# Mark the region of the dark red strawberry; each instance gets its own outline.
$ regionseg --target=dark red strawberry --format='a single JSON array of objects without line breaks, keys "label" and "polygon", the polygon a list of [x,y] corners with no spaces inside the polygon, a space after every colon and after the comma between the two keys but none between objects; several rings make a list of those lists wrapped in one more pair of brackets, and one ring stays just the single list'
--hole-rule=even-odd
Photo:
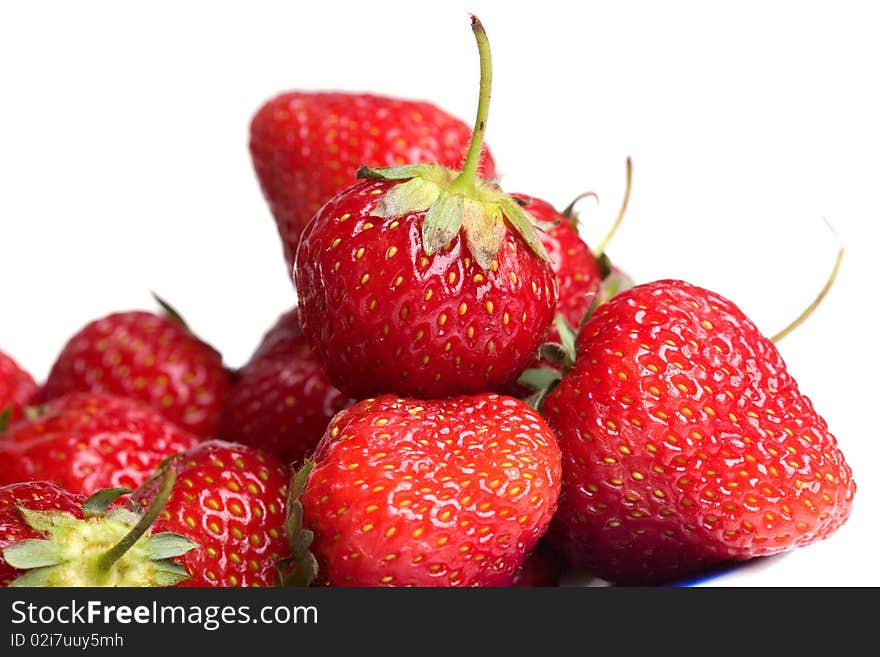
[{"label": "dark red strawberry", "polygon": [[126,587],[175,585],[187,578],[187,573],[170,558],[183,555],[196,546],[180,535],[148,533],[151,523],[173,483],[173,473],[165,473],[162,495],[155,506],[143,511],[124,508],[115,501],[128,491],[116,489],[103,490],[88,499],[45,481],[22,482],[0,487],[0,586],[41,587]]},{"label": "dark red strawberry", "polygon": [[517,399],[491,394],[474,396],[424,401],[385,396],[361,402],[337,415],[321,442],[302,497],[303,525],[315,533],[313,549],[319,565],[319,577],[332,585],[365,586],[509,586],[528,553],[543,534],[554,511],[560,483],[560,457],[554,434],[538,414]]},{"label": "dark red strawberry", "polygon": [[[368,94],[294,91],[281,94],[265,103],[253,117],[250,127],[250,150],[254,167],[263,192],[275,218],[288,264],[293,265],[296,245],[306,224],[325,201],[355,182],[355,174],[361,166],[380,167],[422,162],[436,162],[446,166],[461,166],[472,133],[466,124],[430,103]],[[494,163],[488,150],[484,149],[481,162],[482,174],[489,179],[495,176]]]},{"label": "dark red strawberry", "polygon": [[20,367],[18,363],[5,353],[0,350],[0,432],[6,426],[20,418],[24,408],[34,402],[38,389],[37,385],[31,375]]},{"label": "dark red strawberry", "polygon": [[[154,526],[154,531],[170,531],[186,537],[200,546],[178,560],[191,575],[181,586],[213,587],[222,586],[270,586],[276,583],[276,566],[280,560],[289,557],[290,551],[285,529],[288,469],[271,456],[255,448],[211,439],[174,458],[172,463],[177,475],[177,483]],[[132,497],[144,507],[152,502],[160,480],[155,479],[142,486]]]},{"label": "dark red strawberry", "polygon": [[41,407],[36,417],[16,423],[0,436],[0,485],[23,481],[40,480],[53,481],[69,491],[90,495],[101,489],[117,487],[135,488],[148,479],[164,459],[194,446],[199,440],[142,402],[99,393],[74,393],[51,400]]},{"label": "dark red strawberry", "polygon": [[[559,212],[549,203],[540,199],[522,194],[513,194],[514,198],[535,218],[553,226],[547,230],[539,233],[540,239],[550,258],[552,267],[558,283],[557,304],[556,309],[573,327],[579,325],[599,293],[602,283],[602,273],[599,261],[579,235],[575,219]],[[550,339],[557,340],[555,329],[551,327]]]},{"label": "dark red strawberry", "polygon": [[332,385],[326,375],[323,367],[302,335],[297,310],[293,309],[282,315],[264,337],[262,342],[250,359],[237,373],[226,399],[219,437],[260,448],[287,464],[298,463],[313,450],[333,416],[351,401]]},{"label": "dark red strawberry", "polygon": [[605,579],[624,584],[641,584],[667,581],[721,562],[772,554],[829,537],[848,519],[855,488],[850,468],[825,422],[791,376],[777,349],[732,302],[713,292],[680,281],[664,280],[632,288],[600,306],[577,338],[577,362],[547,398],[542,409],[559,436],[563,454],[564,484],[552,535],[572,562]]},{"label": "dark red strawberry", "polygon": [[415,165],[360,172],[367,179],[341,193],[324,205],[306,229],[298,250],[295,274],[303,332],[327,368],[331,381],[347,395],[358,398],[388,392],[420,397],[436,397],[501,389],[515,381],[535,353],[551,321],[556,303],[556,281],[535,227],[539,223],[496,186],[475,177],[486,120],[491,74],[488,58],[488,44],[479,21],[473,19],[483,66],[478,116],[470,151],[460,174],[436,165]]},{"label": "dark red strawberry", "polygon": [[177,316],[162,316],[143,311],[132,311],[112,314],[89,323],[70,339],[54,364],[42,392],[42,399],[47,400],[69,393],[80,391],[102,392],[144,401],[175,423],[202,438],[215,435],[218,428],[223,401],[228,385],[228,373],[224,368],[220,354],[193,334]]}]

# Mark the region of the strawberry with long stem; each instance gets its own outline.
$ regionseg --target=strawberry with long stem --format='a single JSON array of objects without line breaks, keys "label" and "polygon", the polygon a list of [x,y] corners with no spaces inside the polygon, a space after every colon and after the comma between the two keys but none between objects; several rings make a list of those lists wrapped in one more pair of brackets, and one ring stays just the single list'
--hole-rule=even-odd
[{"label": "strawberry with long stem", "polygon": [[[590,570],[602,578],[623,584],[651,584],[690,574],[717,563],[773,554],[828,538],[848,520],[856,488],[851,469],[826,422],[798,387],[776,348],[732,302],[711,291],[681,281],[663,280],[633,287],[600,306],[577,334],[564,340],[577,357],[541,405],[543,412],[558,434],[563,457],[564,484],[550,536],[573,564]],[[804,319],[803,314],[774,338],[779,339]]]},{"label": "strawberry with long stem", "polygon": [[303,331],[324,363],[335,386],[354,398],[391,391],[426,398],[501,389],[513,382],[532,357],[552,319],[556,301],[556,281],[538,234],[541,224],[494,184],[476,177],[487,117],[492,76],[488,41],[479,19],[471,18],[481,64],[480,93],[472,140],[461,172],[433,164],[416,164],[380,169],[362,168],[358,175],[364,180],[333,198],[317,214],[300,241],[294,273]]}]

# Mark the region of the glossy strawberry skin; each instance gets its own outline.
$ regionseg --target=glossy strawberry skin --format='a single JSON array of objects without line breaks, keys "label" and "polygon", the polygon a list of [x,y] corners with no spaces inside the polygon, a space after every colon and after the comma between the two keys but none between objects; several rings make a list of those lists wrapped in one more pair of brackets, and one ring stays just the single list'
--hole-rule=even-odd
[{"label": "glossy strawberry skin", "polygon": [[41,480],[52,481],[70,491],[90,495],[104,488],[135,488],[148,479],[164,459],[196,445],[198,440],[148,406],[135,400],[97,393],[72,393],[52,400],[40,408],[40,416],[13,424],[0,438],[0,485],[22,481]]},{"label": "glossy strawberry skin", "polygon": [[491,394],[441,400],[420,401],[388,395],[360,402],[336,416],[318,447],[315,467],[310,473],[302,499],[305,526],[316,533],[312,548],[319,563],[319,576],[334,586],[509,586],[528,553],[546,529],[556,505],[560,479],[560,455],[553,433],[538,414],[517,399]]},{"label": "glossy strawberry skin", "polygon": [[53,483],[44,481],[24,481],[0,486],[0,587],[5,587],[24,572],[9,565],[4,559],[2,553],[7,546],[22,540],[43,538],[42,534],[28,525],[19,511],[19,506],[23,506],[30,510],[39,511],[55,511],[67,513],[77,518],[82,518],[82,506],[86,498],[81,495],[65,490]]},{"label": "glossy strawberry skin", "polygon": [[733,303],[717,294],[680,281],[667,280],[634,287],[601,306],[578,335],[578,362],[544,402],[544,413],[560,437],[565,481],[552,533],[571,561],[609,580],[627,585],[665,582],[720,562],[768,555],[827,538],[848,519],[855,488],[851,471],[825,421],[798,388],[775,347]]},{"label": "glossy strawberry skin", "polygon": [[[271,586],[275,584],[275,570],[278,559],[289,556],[289,548],[285,534],[286,493],[289,473],[287,468],[268,454],[248,446],[217,440],[208,440],[176,457],[177,480],[171,496],[153,527],[153,533],[168,531],[179,533],[200,545],[177,560],[192,576],[177,586],[183,587],[232,587]],[[146,509],[155,495],[157,481],[152,479],[135,492],[132,498]]]},{"label": "glossy strawberry skin", "polygon": [[[578,327],[592,304],[602,285],[601,267],[587,244],[580,237],[572,219],[560,213],[549,202],[523,194],[512,194],[533,217],[540,221],[555,223],[549,230],[539,232],[539,237],[552,262],[551,266],[556,277],[558,286],[556,311],[562,314],[571,326]],[[556,331],[551,325],[550,340],[559,340]]]},{"label": "glossy strawberry skin", "polygon": [[23,409],[34,402],[38,391],[38,387],[31,375],[26,371],[13,359],[0,350],[0,415],[8,411],[7,423],[11,423],[21,418]]},{"label": "glossy strawberry skin", "polygon": [[221,356],[211,347],[196,337],[181,323],[171,318],[143,311],[132,311],[112,314],[89,323],[70,339],[55,362],[42,391],[42,400],[48,400],[72,392],[82,391],[101,392],[137,399],[150,405],[170,420],[201,438],[214,436],[217,430],[229,376],[223,365]]},{"label": "glossy strawberry skin", "polygon": [[[471,127],[430,103],[368,94],[294,91],[280,94],[262,105],[252,119],[250,127],[250,152],[257,177],[275,218],[289,267],[293,265],[296,246],[304,227],[323,203],[355,182],[355,174],[361,165],[372,167],[392,166],[407,163],[432,162],[456,168],[462,163],[470,141]],[[483,178],[495,178],[494,161],[485,147],[480,160]]]},{"label": "glossy strawberry skin", "polygon": [[431,398],[501,389],[515,380],[537,349],[551,321],[556,301],[556,281],[550,266],[533,253],[510,228],[493,265],[485,271],[475,262],[459,233],[446,248],[428,257],[423,251],[420,232],[424,211],[386,219],[370,215],[380,198],[394,183],[370,180],[358,184],[327,203],[316,216],[304,236],[299,249],[295,277],[303,332],[325,365],[331,382],[354,399],[389,392],[404,395]]},{"label": "glossy strawberry skin", "polygon": [[350,400],[331,384],[321,364],[302,334],[296,308],[283,314],[266,334],[249,361],[239,370],[226,398],[219,438],[235,441],[262,449],[286,464],[297,464],[314,449],[332,417],[349,404]]}]

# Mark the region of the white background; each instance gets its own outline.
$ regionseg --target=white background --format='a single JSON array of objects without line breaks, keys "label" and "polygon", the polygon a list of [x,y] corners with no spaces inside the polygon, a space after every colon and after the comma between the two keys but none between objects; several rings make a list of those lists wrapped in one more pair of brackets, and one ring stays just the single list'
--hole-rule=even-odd
[{"label": "white background", "polygon": [[784,557],[728,583],[780,585],[879,585],[880,573],[871,554],[877,537],[878,481],[877,228],[880,223],[880,102],[876,96],[880,50],[871,3],[741,2],[373,2],[147,2],[4,2],[0,14],[0,346],[42,379],[66,339],[85,322],[112,311],[152,306],[148,291],[154,288],[178,306],[196,330],[223,352],[230,366],[244,362],[266,328],[295,301],[273,224],[253,175],[246,144],[248,121],[259,105],[277,92],[293,88],[362,90],[427,99],[470,122],[475,109],[478,63],[467,11],[480,15],[494,49],[495,83],[487,135],[507,189],[543,197],[561,207],[582,190],[596,190],[600,205],[583,204],[584,236],[594,243],[604,234],[622,194],[625,156],[634,158],[634,188],[628,217],[608,252],[638,280],[679,276],[733,298],[768,335],[790,322],[821,288],[838,249],[822,218],[832,222],[848,251],[837,284],[813,318],[779,346],[792,371],[836,434],[860,484],[851,521],[831,539]]}]

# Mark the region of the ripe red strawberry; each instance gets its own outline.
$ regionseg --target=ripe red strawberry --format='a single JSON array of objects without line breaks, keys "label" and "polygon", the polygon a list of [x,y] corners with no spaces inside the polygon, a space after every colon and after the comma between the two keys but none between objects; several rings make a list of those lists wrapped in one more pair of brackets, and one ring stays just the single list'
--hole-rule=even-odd
[{"label": "ripe red strawberry", "polygon": [[224,405],[219,437],[262,449],[286,464],[298,463],[314,449],[334,415],[349,404],[350,400],[332,385],[320,363],[302,333],[296,308],[282,315],[264,337],[262,342],[246,364],[237,373]]},{"label": "ripe red strawberry", "polygon": [[302,494],[303,524],[315,533],[313,550],[319,564],[319,577],[333,585],[364,586],[479,586],[510,585],[526,556],[544,532],[555,509],[560,482],[560,454],[552,431],[538,414],[519,400],[494,394],[420,401],[388,395],[360,402],[335,417],[316,452],[315,463]]},{"label": "ripe red strawberry", "polygon": [[551,321],[556,301],[556,281],[535,228],[538,222],[495,185],[476,179],[477,158],[485,126],[491,73],[488,64],[488,45],[481,25],[474,18],[474,29],[482,56],[481,96],[473,141],[460,174],[436,165],[415,165],[360,172],[367,180],[345,190],[324,205],[306,229],[298,250],[295,275],[303,332],[325,365],[332,382],[345,393],[356,398],[388,392],[420,397],[437,397],[502,389],[513,382],[531,359]]},{"label": "ripe red strawberry", "polygon": [[112,314],[89,323],[70,339],[54,364],[42,392],[42,399],[47,400],[72,392],[81,391],[101,392],[142,400],[171,420],[201,438],[215,435],[219,424],[223,399],[228,386],[228,376],[218,352],[195,336],[177,316],[162,316],[143,311],[132,311]]},{"label": "ripe red strawberry", "polygon": [[[446,166],[461,166],[471,133],[466,124],[430,103],[368,94],[293,91],[281,94],[266,102],[253,117],[250,127],[250,150],[257,177],[276,221],[288,264],[293,265],[296,246],[303,228],[324,202],[353,183],[359,166],[379,167],[421,162],[436,162]],[[494,163],[488,150],[484,149],[481,162],[483,175],[489,179],[495,176]]]},{"label": "ripe red strawberry", "polygon": [[22,415],[23,408],[34,402],[38,389],[37,385],[30,374],[19,366],[10,356],[0,350],[0,431],[9,424],[19,419]]},{"label": "ripe red strawberry", "polygon": [[730,301],[717,294],[681,281],[664,280],[632,288],[599,307],[577,338],[577,363],[547,398],[542,409],[560,437],[565,481],[552,533],[571,561],[608,580],[626,584],[656,583],[689,574],[716,563],[772,554],[829,537],[848,519],[855,488],[850,469],[827,425],[798,387],[772,342]]},{"label": "ripe red strawberry", "polygon": [[0,485],[33,480],[49,480],[70,491],[90,495],[101,489],[118,487],[135,488],[148,479],[164,459],[194,446],[198,440],[142,402],[98,393],[72,393],[47,402],[35,418],[21,421],[9,428],[0,438]]},{"label": "ripe red strawberry", "polygon": [[[182,536],[166,533],[147,533],[151,520],[159,510],[159,505],[142,512],[122,507],[114,502],[127,491],[116,489],[103,490],[89,498],[44,481],[27,481],[0,487],[0,586],[108,587],[171,586],[187,578],[187,573],[169,558],[182,555],[196,546]],[[173,484],[173,479],[165,477],[165,488]]]},{"label": "ripe red strawberry", "polygon": [[[192,576],[180,586],[214,587],[221,586],[270,586],[276,583],[276,567],[280,559],[288,557],[290,550],[285,532],[287,484],[289,477],[287,468],[267,454],[252,447],[211,439],[174,458],[172,462],[177,474],[177,483],[154,526],[155,531],[170,531],[186,537],[199,546],[178,560]],[[132,496],[135,501],[146,507],[153,499],[160,480],[154,479],[143,486]]]}]

